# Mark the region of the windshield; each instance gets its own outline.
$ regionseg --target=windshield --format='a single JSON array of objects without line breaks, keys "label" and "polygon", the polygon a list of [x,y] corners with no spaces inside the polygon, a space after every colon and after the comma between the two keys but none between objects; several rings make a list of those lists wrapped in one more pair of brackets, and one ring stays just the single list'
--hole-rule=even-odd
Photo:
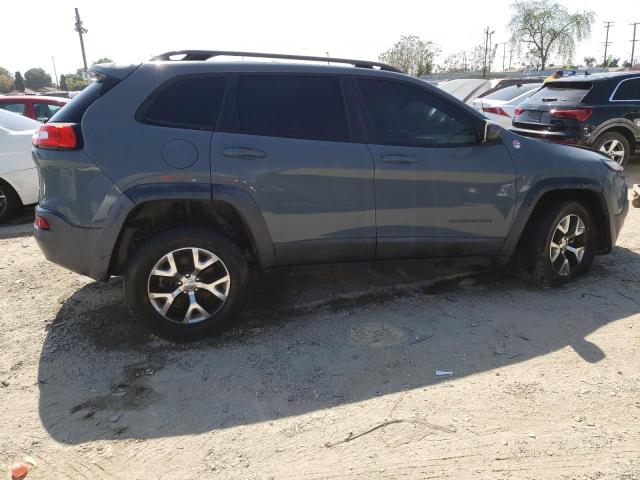
[{"label": "windshield", "polygon": [[584,98],[593,85],[589,82],[555,82],[545,86],[531,96],[529,100],[535,102],[561,102],[578,103]]},{"label": "windshield", "polygon": [[529,91],[531,91],[542,86],[538,83],[531,83],[529,84],[523,84],[510,86],[496,91],[484,97],[485,99],[496,100],[500,100],[507,101],[512,100]]},{"label": "windshield", "polygon": [[36,121],[18,114],[3,110],[0,109],[0,126],[8,130],[13,131],[20,131],[33,130],[37,128],[40,123]]}]

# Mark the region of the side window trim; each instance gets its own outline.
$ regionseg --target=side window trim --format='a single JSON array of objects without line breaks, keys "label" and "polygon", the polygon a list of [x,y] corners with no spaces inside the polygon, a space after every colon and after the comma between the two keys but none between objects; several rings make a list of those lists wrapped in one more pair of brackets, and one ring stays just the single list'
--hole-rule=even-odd
[{"label": "side window trim", "polygon": [[427,89],[409,82],[395,79],[360,75],[355,77],[357,90],[363,112],[365,116],[366,128],[367,131],[366,138],[367,143],[375,143],[393,146],[407,146],[399,143],[379,143],[375,135],[375,131],[369,110],[359,85],[359,80],[375,80],[404,85],[415,89],[429,96],[435,97],[439,100],[458,112],[472,124],[476,133],[476,141],[467,143],[440,144],[436,144],[425,146],[413,146],[413,148],[451,148],[482,145],[478,133],[477,120],[444,97],[433,93]]},{"label": "side window trim", "polygon": [[[229,74],[216,126],[216,131],[223,133],[236,133],[244,135],[261,136],[256,134],[240,132],[239,116],[238,109],[238,88],[241,77],[260,76],[280,76],[309,77],[313,78],[322,77],[334,78],[338,81],[342,102],[343,113],[345,117],[347,125],[347,140],[327,140],[311,139],[311,141],[324,141],[348,143],[356,142],[357,130],[352,128],[352,124],[349,112],[349,97],[344,85],[342,75],[334,74],[321,74],[297,72],[258,72],[238,72]],[[306,138],[290,137],[273,137],[276,138],[304,139]]]},{"label": "side window trim", "polygon": [[616,99],[614,98],[619,89],[622,84],[628,81],[632,81],[634,80],[640,82],[640,76],[638,77],[632,77],[621,80],[616,86],[613,91],[609,99],[609,102],[640,102],[640,98],[634,99]]},{"label": "side window trim", "polygon": [[[140,105],[136,111],[134,117],[136,121],[143,124],[171,128],[179,128],[191,130],[210,131],[214,130],[221,115],[222,101],[226,93],[229,74],[225,73],[194,73],[175,76],[168,79],[158,86],[154,90]],[[148,109],[161,94],[174,83],[190,78],[215,78],[218,77],[223,77],[223,92],[217,106],[217,117],[211,121],[212,128],[193,128],[182,126],[150,122],[145,120],[145,115]]]}]

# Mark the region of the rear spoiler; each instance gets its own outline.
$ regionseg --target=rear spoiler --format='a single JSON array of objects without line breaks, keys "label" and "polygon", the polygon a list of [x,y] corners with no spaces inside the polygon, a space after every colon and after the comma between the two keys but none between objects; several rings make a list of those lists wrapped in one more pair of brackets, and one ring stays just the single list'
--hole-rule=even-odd
[{"label": "rear spoiler", "polygon": [[102,64],[95,64],[91,66],[88,70],[88,72],[100,75],[105,75],[120,81],[127,77],[137,69],[142,64],[129,64],[129,65],[110,63],[106,63]]}]

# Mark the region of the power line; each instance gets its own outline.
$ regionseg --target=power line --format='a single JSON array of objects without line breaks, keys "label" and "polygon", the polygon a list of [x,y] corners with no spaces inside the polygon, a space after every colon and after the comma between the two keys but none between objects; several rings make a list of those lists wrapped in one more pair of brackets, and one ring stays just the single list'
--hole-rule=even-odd
[{"label": "power line", "polygon": [[83,61],[84,68],[85,74],[87,70],[87,65],[84,44],[83,39],[83,35],[89,31],[82,27],[83,23],[80,18],[79,13],[77,8],[75,8],[75,16],[76,20],[75,25],[75,29],[79,34],[80,43]]},{"label": "power line", "polygon": [[609,45],[613,42],[609,42],[608,37],[609,39],[609,31],[611,27],[615,22],[607,21],[603,23],[605,23],[606,33],[606,39],[604,43],[604,54],[603,67],[606,67],[607,63],[607,53]]}]

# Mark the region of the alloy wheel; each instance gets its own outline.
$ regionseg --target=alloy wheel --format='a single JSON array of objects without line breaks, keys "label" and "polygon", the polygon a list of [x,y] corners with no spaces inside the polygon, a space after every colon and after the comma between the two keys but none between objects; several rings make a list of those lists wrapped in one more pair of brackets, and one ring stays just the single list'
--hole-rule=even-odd
[{"label": "alloy wheel", "polygon": [[208,319],[221,309],[228,298],[231,285],[231,280],[229,272],[223,261],[216,255],[202,248],[188,247],[171,251],[162,257],[151,270],[148,281],[148,298],[155,310],[166,319],[176,323],[187,324],[197,323]]},{"label": "alloy wheel", "polygon": [[599,150],[607,155],[616,162],[620,164],[624,161],[625,155],[625,148],[622,142],[616,139],[613,139],[606,142],[601,146]]},{"label": "alloy wheel", "polygon": [[583,259],[586,248],[586,227],[584,222],[581,217],[575,214],[569,214],[561,219],[555,227],[551,240],[549,254],[552,267],[556,274],[564,277],[568,276],[579,266]]}]

